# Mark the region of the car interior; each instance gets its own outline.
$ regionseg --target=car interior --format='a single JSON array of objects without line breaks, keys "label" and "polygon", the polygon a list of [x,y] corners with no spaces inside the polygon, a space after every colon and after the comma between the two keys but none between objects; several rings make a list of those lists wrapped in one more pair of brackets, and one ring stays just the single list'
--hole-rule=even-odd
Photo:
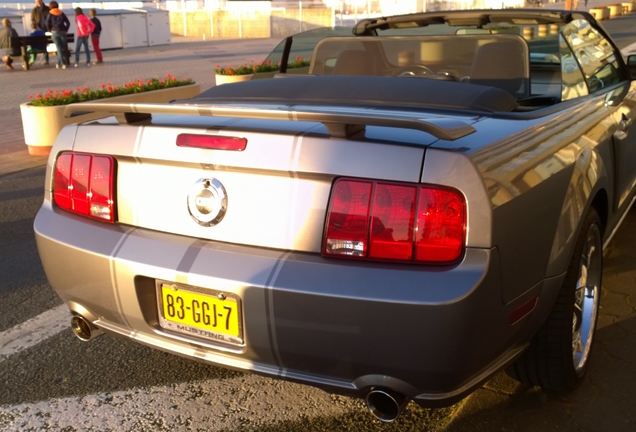
[{"label": "car interior", "polygon": [[[366,76],[399,77],[484,85],[505,90],[515,98],[517,106],[513,111],[531,111],[590,94],[627,78],[616,55],[616,50],[588,20],[585,15],[566,17],[548,11],[535,15],[515,15],[510,11],[500,11],[494,16],[489,10],[463,16],[449,13],[429,14],[372,20],[359,23],[351,36],[342,31],[333,31],[334,35],[313,35],[309,32],[294,37],[289,57],[311,58],[311,64],[304,76]],[[299,70],[278,74],[277,77],[298,77]]]}]

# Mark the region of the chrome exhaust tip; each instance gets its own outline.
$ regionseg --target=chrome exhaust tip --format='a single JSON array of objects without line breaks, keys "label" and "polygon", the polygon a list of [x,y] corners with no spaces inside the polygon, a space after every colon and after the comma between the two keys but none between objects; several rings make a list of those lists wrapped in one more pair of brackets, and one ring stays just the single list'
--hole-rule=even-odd
[{"label": "chrome exhaust tip", "polygon": [[83,317],[79,315],[74,315],[71,320],[71,327],[76,337],[83,341],[88,341],[102,334],[102,330],[98,328],[91,323]]},{"label": "chrome exhaust tip", "polygon": [[383,422],[391,422],[398,418],[404,408],[407,404],[409,400],[406,396],[391,390],[375,389],[368,393],[365,399],[367,409],[379,420]]}]

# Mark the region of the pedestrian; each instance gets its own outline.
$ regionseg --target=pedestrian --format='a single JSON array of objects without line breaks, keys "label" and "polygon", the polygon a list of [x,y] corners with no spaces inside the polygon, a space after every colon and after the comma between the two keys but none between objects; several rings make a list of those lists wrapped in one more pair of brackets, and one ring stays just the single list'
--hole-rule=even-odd
[{"label": "pedestrian", "polygon": [[67,33],[70,26],[70,22],[64,13],[59,8],[58,2],[54,0],[49,3],[49,13],[46,22],[46,28],[51,34],[52,39],[56,47],[57,53],[57,59],[56,68],[60,68],[65,69],[68,64],[66,57],[66,53],[68,52]]},{"label": "pedestrian", "polygon": [[584,0],[584,5],[587,9],[588,1],[588,0]]},{"label": "pedestrian", "polygon": [[87,16],[83,14],[81,7],[74,8],[76,16],[75,21],[77,29],[77,33],[75,55],[75,62],[74,67],[78,67],[80,53],[82,46],[84,46],[86,55],[86,66],[88,67],[91,65],[90,60],[90,53],[88,45],[88,40],[95,27],[91,20]]},{"label": "pedestrian", "polygon": [[[34,64],[37,58],[37,54],[41,53],[44,57],[44,64],[47,65],[49,64],[49,59],[46,44],[40,45],[34,44],[27,47],[27,53],[30,54],[29,65]],[[31,26],[32,31],[30,32],[29,36],[45,36],[45,32],[37,27],[35,23],[32,21]]]},{"label": "pedestrian", "polygon": [[91,42],[95,52],[97,60],[94,64],[99,64],[103,63],[103,59],[99,44],[102,28],[100,20],[96,16],[96,9],[90,9],[89,14],[91,22],[94,24],[95,28],[91,34]]},{"label": "pedestrian", "polygon": [[46,25],[46,20],[49,14],[50,8],[43,3],[43,0],[35,0],[36,6],[32,9],[31,14],[31,23],[36,25],[36,28],[45,31],[47,30]]},{"label": "pedestrian", "polygon": [[9,70],[13,70],[12,64],[13,60],[10,56],[15,56],[20,55],[19,51],[13,49],[11,38],[19,36],[16,31],[16,30],[11,27],[11,22],[7,17],[2,20],[2,29],[0,29],[0,48],[2,51],[2,60],[5,64],[5,67]]}]

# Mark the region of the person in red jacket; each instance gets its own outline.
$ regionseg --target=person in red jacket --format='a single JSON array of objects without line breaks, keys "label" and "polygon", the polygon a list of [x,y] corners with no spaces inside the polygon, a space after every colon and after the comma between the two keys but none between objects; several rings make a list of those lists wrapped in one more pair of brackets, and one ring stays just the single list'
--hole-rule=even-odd
[{"label": "person in red jacket", "polygon": [[75,9],[76,18],[75,18],[77,30],[75,61],[74,67],[78,67],[80,52],[82,45],[84,46],[86,54],[86,65],[87,67],[91,65],[90,58],[90,53],[88,45],[88,41],[89,37],[96,27],[86,15],[84,15],[81,7],[76,7]]}]

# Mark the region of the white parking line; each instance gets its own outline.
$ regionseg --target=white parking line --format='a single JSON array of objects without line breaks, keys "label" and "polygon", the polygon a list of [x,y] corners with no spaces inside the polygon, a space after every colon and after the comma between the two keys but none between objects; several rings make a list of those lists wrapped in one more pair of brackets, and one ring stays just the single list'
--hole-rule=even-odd
[{"label": "white parking line", "polygon": [[61,305],[43,313],[36,317],[26,321],[10,329],[0,333],[0,362],[12,355],[37,344],[57,334],[70,326],[70,315],[66,305]]}]

